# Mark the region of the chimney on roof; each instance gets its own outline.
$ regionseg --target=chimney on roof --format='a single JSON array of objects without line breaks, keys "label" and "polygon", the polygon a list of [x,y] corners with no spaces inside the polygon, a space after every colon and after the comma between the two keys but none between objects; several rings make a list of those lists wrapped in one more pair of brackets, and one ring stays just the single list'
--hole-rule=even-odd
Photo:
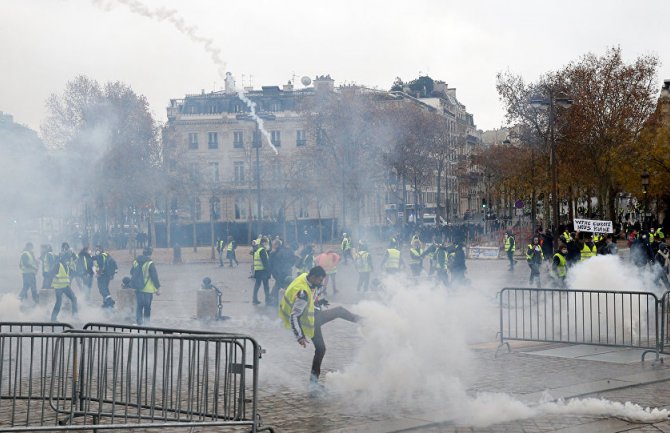
[{"label": "chimney on roof", "polygon": [[328,75],[323,76],[318,76],[314,79],[313,83],[314,83],[315,92],[317,93],[334,92],[334,80]]},{"label": "chimney on roof", "polygon": [[287,84],[283,85],[283,91],[289,92],[287,91],[293,91],[293,87],[294,89],[292,82],[289,80]]}]

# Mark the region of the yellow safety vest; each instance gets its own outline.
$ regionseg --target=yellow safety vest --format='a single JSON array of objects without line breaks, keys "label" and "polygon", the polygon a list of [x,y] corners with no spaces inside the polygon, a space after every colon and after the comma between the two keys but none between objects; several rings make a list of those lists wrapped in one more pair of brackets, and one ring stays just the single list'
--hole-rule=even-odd
[{"label": "yellow safety vest", "polygon": [[362,251],[358,253],[358,257],[356,263],[357,270],[362,273],[368,272],[372,272],[371,271],[368,259],[369,259],[369,252],[365,251]]},{"label": "yellow safety vest", "polygon": [[41,259],[42,271],[44,273],[50,273],[53,262],[53,253],[51,252],[46,252]]},{"label": "yellow safety vest", "polygon": [[409,260],[410,265],[416,265],[421,264],[423,251],[419,248],[411,248],[410,251],[410,262]]},{"label": "yellow safety vest", "polygon": [[512,243],[511,240],[515,238],[513,236],[508,236],[505,241],[504,248],[505,252],[509,252],[510,251],[515,252],[516,248],[516,242]]},{"label": "yellow safety vest", "polygon": [[312,338],[314,335],[314,303],[313,292],[307,280],[307,273],[303,273],[294,280],[288,287],[285,292],[283,297],[280,302],[279,311],[279,315],[287,329],[291,329],[290,318],[295,301],[298,295],[302,291],[308,294],[308,303],[307,310],[300,316],[299,321],[305,336]]},{"label": "yellow safety vest", "polygon": [[[534,256],[535,246],[534,244],[528,244],[526,253],[526,257],[527,261],[528,261],[532,260]],[[543,251],[540,248],[540,256],[543,261],[544,259]],[[530,254],[529,252],[530,250]]]},{"label": "yellow safety vest", "polygon": [[253,260],[254,267],[254,271],[258,271],[265,270],[265,268],[261,259],[261,252],[266,250],[262,247],[261,247],[257,249],[257,250],[254,254],[254,262]]},{"label": "yellow safety vest", "polygon": [[388,257],[385,263],[385,269],[399,269],[400,267],[400,251],[396,249],[392,248],[386,250],[387,251]]},{"label": "yellow safety vest", "polygon": [[227,250],[228,251],[230,252],[233,251],[233,241],[232,241],[228,243]]},{"label": "yellow safety vest", "polygon": [[[448,253],[446,249],[439,248],[433,253],[435,263],[434,268],[439,270],[442,269],[448,270]],[[443,263],[440,263],[440,252],[442,252],[444,259]]]},{"label": "yellow safety vest", "polygon": [[597,255],[597,249],[595,243],[592,249],[585,243],[581,251],[581,254],[580,261],[583,261],[589,258],[593,257]]},{"label": "yellow safety vest", "polygon": [[554,257],[559,259],[559,263],[556,268],[556,270],[558,277],[563,278],[567,275],[567,262],[565,256],[559,253],[555,253]]},{"label": "yellow safety vest", "polygon": [[63,264],[59,262],[59,269],[57,273],[54,277],[52,281],[52,289],[62,289],[70,286],[70,279],[68,269]]},{"label": "yellow safety vest", "polygon": [[[19,264],[21,272],[25,274],[34,274],[37,269],[37,264],[35,259],[33,255],[28,251],[23,251],[21,255],[20,263]],[[29,265],[25,266],[23,262],[23,257],[27,255]]]},{"label": "yellow safety vest", "polygon": [[142,272],[145,283],[144,287],[142,292],[149,293],[156,293],[157,289],[154,284],[151,278],[149,271],[150,265],[154,262],[148,261],[143,264],[142,268]]},{"label": "yellow safety vest", "polygon": [[341,247],[342,250],[346,250],[351,248],[350,242],[348,238],[344,238],[342,242]]}]

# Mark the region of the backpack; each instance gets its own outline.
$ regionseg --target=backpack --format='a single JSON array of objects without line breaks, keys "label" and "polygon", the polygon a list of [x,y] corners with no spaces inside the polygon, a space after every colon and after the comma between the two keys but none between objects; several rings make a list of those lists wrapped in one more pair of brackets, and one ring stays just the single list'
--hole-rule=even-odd
[{"label": "backpack", "polygon": [[131,269],[130,274],[131,274],[130,278],[129,287],[137,291],[143,290],[147,282],[144,277],[143,273],[142,268],[136,260]]},{"label": "backpack", "polygon": [[108,256],[105,265],[105,275],[109,277],[111,281],[114,277],[114,276],[117,272],[118,268],[118,266],[115,260],[109,255]]}]

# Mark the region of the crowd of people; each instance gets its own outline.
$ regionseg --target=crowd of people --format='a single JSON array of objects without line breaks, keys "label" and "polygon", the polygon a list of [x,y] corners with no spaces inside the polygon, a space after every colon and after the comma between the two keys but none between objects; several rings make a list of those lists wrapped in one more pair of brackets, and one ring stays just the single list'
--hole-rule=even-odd
[{"label": "crowd of people", "polygon": [[[34,305],[39,304],[39,293],[37,289],[37,273],[42,273],[42,290],[54,290],[55,301],[51,314],[51,321],[56,322],[60,312],[64,295],[70,301],[72,314],[76,319],[80,306],[75,289],[87,301],[91,301],[91,293],[94,277],[102,300],[101,309],[113,309],[116,303],[112,297],[110,290],[110,284],[119,269],[116,261],[101,245],[96,246],[93,253],[86,245],[76,254],[67,242],[62,243],[59,253],[55,254],[50,244],[41,244],[39,257],[35,256],[33,243],[27,242],[20,256],[19,266],[24,284],[19,294],[20,301],[28,301],[29,291]],[[123,279],[122,288],[135,289],[136,295],[136,324],[147,323],[150,319],[152,297],[159,294],[160,284],[155,266],[151,259],[152,251],[151,247],[145,247],[142,254],[136,258],[130,271],[131,276]],[[137,276],[133,281],[133,274]]]},{"label": "crowd of people", "polygon": [[516,264],[515,253],[518,249],[525,252],[525,259],[530,269],[529,284],[541,287],[541,275],[544,269],[548,274],[551,285],[561,288],[566,287],[566,278],[571,267],[578,263],[584,262],[595,256],[604,255],[618,256],[617,238],[625,237],[630,248],[630,261],[644,272],[650,272],[655,281],[670,289],[670,282],[668,278],[668,272],[670,265],[670,253],[662,227],[646,229],[631,225],[627,230],[621,231],[619,236],[613,233],[597,233],[574,231],[569,230],[570,227],[560,227],[558,241],[554,243],[554,237],[550,230],[538,229],[528,244],[520,248],[516,242],[516,237],[512,230],[507,230],[504,235],[502,248],[506,254],[509,261],[509,271],[513,272]]}]

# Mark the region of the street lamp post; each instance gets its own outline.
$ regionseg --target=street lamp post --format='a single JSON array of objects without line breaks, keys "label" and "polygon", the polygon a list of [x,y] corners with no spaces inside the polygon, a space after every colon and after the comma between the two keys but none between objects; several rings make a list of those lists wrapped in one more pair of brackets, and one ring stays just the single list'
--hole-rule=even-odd
[{"label": "street lamp post", "polygon": [[642,222],[642,228],[647,231],[648,228],[647,220],[648,206],[648,193],[649,181],[650,175],[646,169],[641,176],[642,185],[644,198],[644,202]]},{"label": "street lamp post", "polygon": [[551,203],[552,211],[554,248],[556,248],[558,241],[559,212],[558,191],[558,179],[556,155],[555,123],[556,117],[556,104],[562,108],[569,108],[574,102],[566,96],[561,94],[555,96],[553,88],[548,87],[548,99],[542,98],[535,98],[530,101],[531,105],[536,108],[549,108],[550,148],[550,166],[551,188]]},{"label": "street lamp post", "polygon": [[255,149],[255,153],[256,173],[255,172],[257,203],[258,233],[261,233],[261,223],[262,219],[261,212],[261,190],[260,169],[260,165],[259,152],[261,145],[261,135],[258,126],[254,132],[252,145]]}]

